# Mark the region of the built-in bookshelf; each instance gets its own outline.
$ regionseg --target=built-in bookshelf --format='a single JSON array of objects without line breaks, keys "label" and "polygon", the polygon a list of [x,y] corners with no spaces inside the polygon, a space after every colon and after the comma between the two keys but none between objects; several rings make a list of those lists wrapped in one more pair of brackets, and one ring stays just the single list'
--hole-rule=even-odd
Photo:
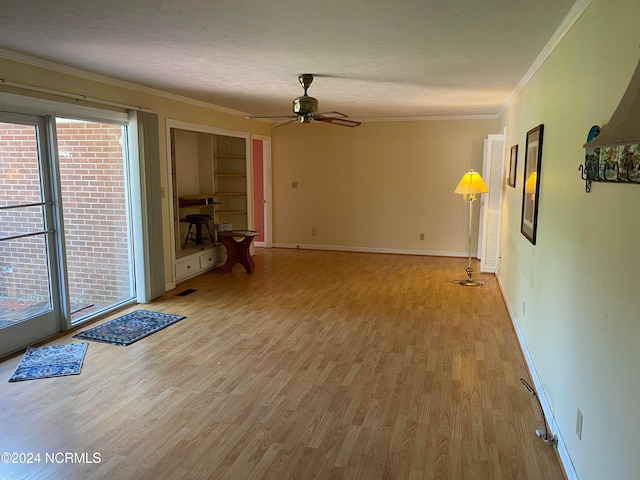
[{"label": "built-in bookshelf", "polygon": [[[243,133],[219,132],[213,128],[172,121],[167,121],[170,157],[173,221],[173,237],[175,260],[174,279],[178,281],[214,267],[223,261],[223,254],[217,241],[217,230],[219,226],[244,230],[248,227],[247,168],[248,136]],[[205,214],[212,218],[204,224],[196,225],[187,216]]]}]

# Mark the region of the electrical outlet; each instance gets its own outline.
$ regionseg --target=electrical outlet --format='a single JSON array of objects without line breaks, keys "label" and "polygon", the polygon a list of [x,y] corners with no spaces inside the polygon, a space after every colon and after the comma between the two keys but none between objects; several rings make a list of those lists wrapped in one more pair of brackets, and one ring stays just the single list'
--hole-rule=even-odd
[{"label": "electrical outlet", "polygon": [[581,440],[582,435],[583,419],[583,415],[580,409],[578,407],[577,411],[576,424],[576,433],[578,437],[579,440]]},{"label": "electrical outlet", "polygon": [[311,233],[312,236],[315,236],[316,234],[316,229],[314,228],[312,228]]},{"label": "electrical outlet", "polygon": [[420,240],[423,241],[425,240],[425,235],[424,233],[420,233]]},{"label": "electrical outlet", "polygon": [[292,181],[291,184],[291,188],[298,188],[298,182],[296,181]]},{"label": "electrical outlet", "polygon": [[525,314],[526,316],[526,301],[523,301],[522,308],[523,317]]}]

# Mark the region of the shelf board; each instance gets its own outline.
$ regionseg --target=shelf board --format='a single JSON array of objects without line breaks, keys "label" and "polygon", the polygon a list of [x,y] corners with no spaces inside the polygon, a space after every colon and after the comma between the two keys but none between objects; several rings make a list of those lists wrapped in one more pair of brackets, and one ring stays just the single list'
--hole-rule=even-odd
[{"label": "shelf board", "polygon": [[220,195],[216,194],[208,193],[206,194],[200,194],[180,196],[178,198],[178,203],[179,207],[189,207],[208,206],[220,203],[213,200]]},{"label": "shelf board", "polygon": [[198,208],[207,207],[220,204],[222,202],[212,201],[205,202],[203,201],[181,201],[177,204],[179,208]]},{"label": "shelf board", "polygon": [[178,198],[184,200],[200,200],[212,198],[214,198],[219,194],[213,193],[206,193],[202,194],[199,194],[179,196]]},{"label": "shelf board", "polygon": [[245,214],[247,213],[246,210],[219,210],[215,212],[218,215],[224,215],[241,214]]},{"label": "shelf board", "polygon": [[219,197],[228,196],[246,196],[246,192],[219,192],[215,194]]},{"label": "shelf board", "polygon": [[244,160],[246,159],[246,155],[223,154],[214,154],[214,157],[217,158],[233,159]]},{"label": "shelf board", "polygon": [[215,173],[215,176],[222,177],[246,177],[246,173]]}]

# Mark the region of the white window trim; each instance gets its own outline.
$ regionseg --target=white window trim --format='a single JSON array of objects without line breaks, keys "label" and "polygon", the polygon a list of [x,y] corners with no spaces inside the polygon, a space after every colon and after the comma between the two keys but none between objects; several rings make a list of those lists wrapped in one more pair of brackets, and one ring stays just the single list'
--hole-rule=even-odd
[{"label": "white window trim", "polygon": [[69,103],[38,98],[29,96],[0,92],[0,110],[11,112],[15,111],[35,115],[49,115],[54,118],[57,117],[70,117],[80,118],[84,120],[109,122],[124,125],[129,125],[129,116],[127,111],[120,111],[91,107]]}]

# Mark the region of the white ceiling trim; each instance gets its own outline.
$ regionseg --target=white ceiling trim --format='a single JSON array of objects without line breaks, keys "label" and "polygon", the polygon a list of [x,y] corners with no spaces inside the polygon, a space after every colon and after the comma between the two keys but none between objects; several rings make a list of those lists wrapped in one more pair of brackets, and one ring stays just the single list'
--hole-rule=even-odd
[{"label": "white ceiling trim", "polygon": [[[223,107],[217,105],[183,96],[125,81],[99,74],[72,67],[67,66],[0,48],[0,57],[10,60],[45,69],[82,78],[88,80],[137,91],[141,93],[157,96],[168,99],[187,103],[214,110],[241,116],[247,115],[247,113]],[[83,96],[85,95],[68,92],[69,95]],[[3,77],[2,79],[10,82],[11,80]]]},{"label": "white ceiling trim", "polygon": [[449,120],[476,120],[497,119],[500,117],[497,113],[493,115],[461,115],[439,116],[406,117],[380,118],[368,118],[364,120],[358,120],[364,122],[399,122],[422,121]]},{"label": "white ceiling trim", "polygon": [[523,89],[539,69],[553,51],[590,4],[592,0],[577,0],[576,2],[563,21],[526,73],[498,113],[498,116],[502,116],[512,102]]}]

